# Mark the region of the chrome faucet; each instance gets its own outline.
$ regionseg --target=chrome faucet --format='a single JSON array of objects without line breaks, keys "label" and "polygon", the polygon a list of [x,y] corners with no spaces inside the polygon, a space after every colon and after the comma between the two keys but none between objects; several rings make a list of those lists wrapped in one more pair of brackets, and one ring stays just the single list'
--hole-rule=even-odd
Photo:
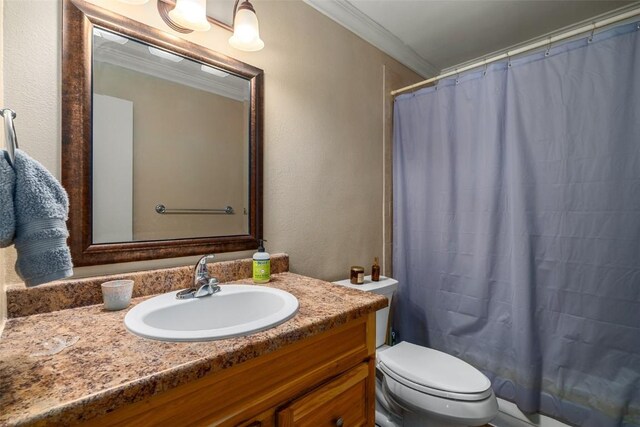
[{"label": "chrome faucet", "polygon": [[202,298],[200,297],[208,296],[220,291],[219,283],[217,278],[211,277],[209,275],[207,267],[207,261],[216,257],[212,254],[202,256],[195,266],[194,271],[193,287],[180,291],[176,295],[176,299]]}]

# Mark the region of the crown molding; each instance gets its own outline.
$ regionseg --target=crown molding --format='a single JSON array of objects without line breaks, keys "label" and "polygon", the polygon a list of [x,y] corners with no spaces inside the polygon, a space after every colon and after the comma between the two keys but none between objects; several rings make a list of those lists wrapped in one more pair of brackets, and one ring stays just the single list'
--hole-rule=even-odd
[{"label": "crown molding", "polygon": [[441,71],[424,59],[392,33],[373,20],[346,0],[304,0],[304,2],[352,32],[425,78],[437,75]]}]

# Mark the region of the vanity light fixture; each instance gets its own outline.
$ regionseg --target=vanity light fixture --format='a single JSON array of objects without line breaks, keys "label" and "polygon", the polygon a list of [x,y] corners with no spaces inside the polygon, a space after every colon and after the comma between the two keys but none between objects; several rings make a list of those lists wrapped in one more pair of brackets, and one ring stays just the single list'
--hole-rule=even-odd
[{"label": "vanity light fixture", "polygon": [[95,28],[95,35],[99,37],[104,38],[105,40],[117,43],[121,45],[125,44],[129,41],[128,40],[127,38],[98,28]]},{"label": "vanity light fixture", "polygon": [[218,77],[227,77],[229,74],[218,69],[207,65],[202,64],[201,67],[201,71],[214,75]]},{"label": "vanity light fixture", "polygon": [[206,31],[210,29],[210,24],[207,19],[206,8],[206,0],[176,0],[173,9],[169,3],[164,0],[157,0],[157,7],[161,17],[168,26],[174,30],[181,33],[189,33],[193,31]]},{"label": "vanity light fixture", "polygon": [[206,31],[210,29],[210,25],[207,19],[206,10],[206,0],[176,0],[176,5],[174,9],[168,12],[169,18],[173,20],[177,25],[196,31]]},{"label": "vanity light fixture", "polygon": [[234,8],[234,19],[233,28],[234,32],[232,36],[229,40],[229,44],[234,48],[245,51],[256,51],[261,50],[264,46],[264,42],[260,39],[258,19],[252,4],[248,0],[244,0],[238,8],[238,0]]},{"label": "vanity light fixture", "polygon": [[165,23],[173,30],[182,33],[189,33],[193,31],[207,31],[210,27],[209,21],[221,27],[233,32],[233,34],[229,39],[229,44],[234,48],[245,51],[259,51],[265,46],[259,35],[259,25],[255,9],[249,0],[236,0],[234,4],[232,26],[212,18],[207,18],[206,5],[206,0],[156,0],[158,12]]},{"label": "vanity light fixture", "polygon": [[148,45],[148,49],[150,53],[156,56],[176,63],[181,61],[185,59],[180,56],[171,53]]}]

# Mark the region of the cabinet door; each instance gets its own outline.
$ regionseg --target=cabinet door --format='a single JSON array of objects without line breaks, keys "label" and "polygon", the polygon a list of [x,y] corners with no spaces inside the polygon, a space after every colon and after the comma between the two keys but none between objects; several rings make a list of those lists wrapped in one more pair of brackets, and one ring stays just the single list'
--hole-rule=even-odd
[{"label": "cabinet door", "polygon": [[367,420],[367,415],[372,412],[367,410],[367,405],[373,405],[367,393],[367,381],[374,380],[368,378],[369,372],[369,365],[364,363],[348,371],[334,380],[314,390],[308,394],[294,401],[289,405],[277,413],[277,427],[355,427],[371,425],[373,420]]},{"label": "cabinet door", "polygon": [[275,412],[274,408],[270,408],[270,409],[257,416],[254,417],[249,420],[239,423],[235,427],[275,427]]}]

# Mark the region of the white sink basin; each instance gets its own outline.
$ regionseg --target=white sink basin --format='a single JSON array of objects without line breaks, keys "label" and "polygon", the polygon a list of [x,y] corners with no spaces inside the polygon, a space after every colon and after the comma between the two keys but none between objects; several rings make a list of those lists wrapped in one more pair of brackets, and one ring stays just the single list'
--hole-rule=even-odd
[{"label": "white sink basin", "polygon": [[188,299],[176,299],[176,292],[167,293],[147,300],[132,308],[125,317],[124,322],[127,329],[137,335],[147,338],[165,341],[206,341],[247,335],[274,327],[293,317],[298,310],[298,299],[286,291],[263,286],[245,285],[222,285],[219,292],[205,297]]}]

